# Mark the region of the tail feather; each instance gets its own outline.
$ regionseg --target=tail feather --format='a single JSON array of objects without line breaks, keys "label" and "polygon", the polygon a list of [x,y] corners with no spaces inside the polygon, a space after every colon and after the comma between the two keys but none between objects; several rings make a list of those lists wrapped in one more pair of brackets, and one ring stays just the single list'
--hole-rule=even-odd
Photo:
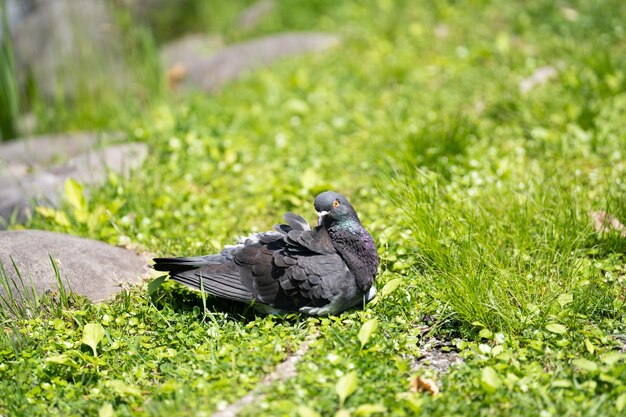
[{"label": "tail feather", "polygon": [[238,301],[249,302],[253,300],[252,286],[243,284],[237,265],[229,258],[220,254],[208,256],[183,258],[155,258],[153,267],[155,270],[169,272],[170,279],[198,290],[203,290],[212,295]]},{"label": "tail feather", "polygon": [[[160,271],[188,270],[203,266],[207,264],[216,262],[211,262],[211,256],[201,256],[197,257],[189,257],[167,258],[153,258],[154,263],[153,267],[154,269]],[[219,255],[216,256],[221,258]]]}]

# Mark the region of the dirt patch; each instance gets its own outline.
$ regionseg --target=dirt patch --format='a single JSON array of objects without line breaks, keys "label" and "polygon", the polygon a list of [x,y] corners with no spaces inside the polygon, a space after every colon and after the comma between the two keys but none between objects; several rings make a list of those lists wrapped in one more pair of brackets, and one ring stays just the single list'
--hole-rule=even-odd
[{"label": "dirt patch", "polygon": [[433,338],[422,340],[419,345],[420,349],[420,355],[411,360],[411,368],[413,371],[426,370],[431,370],[437,373],[443,373],[447,372],[450,366],[462,364],[463,360],[459,356],[455,345],[450,341],[440,340]]}]

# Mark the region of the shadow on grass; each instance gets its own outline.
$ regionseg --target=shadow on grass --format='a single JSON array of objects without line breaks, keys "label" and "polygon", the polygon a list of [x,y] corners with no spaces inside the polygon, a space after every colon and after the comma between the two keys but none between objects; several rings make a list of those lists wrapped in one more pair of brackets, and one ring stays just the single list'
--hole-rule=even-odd
[{"label": "shadow on grass", "polygon": [[[192,313],[203,320],[207,320],[209,315],[214,314],[221,314],[225,319],[239,322],[248,323],[255,320],[260,317],[264,317],[265,314],[255,311],[254,307],[244,303],[211,296],[201,292],[188,289],[181,285],[165,280],[156,288],[154,288],[150,295],[155,306],[159,310],[167,308],[185,313]],[[297,320],[298,314],[294,314],[276,315],[289,321]],[[156,278],[153,282],[160,279]]]}]

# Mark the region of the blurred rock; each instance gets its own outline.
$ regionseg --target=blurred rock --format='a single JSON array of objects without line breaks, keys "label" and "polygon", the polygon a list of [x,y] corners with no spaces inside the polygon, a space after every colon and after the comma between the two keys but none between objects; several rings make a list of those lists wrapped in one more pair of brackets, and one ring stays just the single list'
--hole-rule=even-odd
[{"label": "blurred rock", "polygon": [[243,11],[239,16],[237,20],[236,27],[241,30],[246,31],[252,30],[261,22],[263,18],[270,14],[274,10],[276,6],[275,0],[258,0]]},{"label": "blurred rock", "polygon": [[20,84],[24,85],[28,76],[32,76],[39,92],[46,97],[57,97],[60,91],[66,97],[74,96],[79,92],[90,92],[99,91],[104,88],[120,90],[126,86],[130,78],[123,59],[122,38],[105,0],[49,0],[37,2],[35,8],[12,27],[18,77]]},{"label": "blurred rock", "polygon": [[191,34],[167,43],[162,46],[160,54],[161,61],[166,71],[169,87],[175,89],[182,80],[186,77],[188,68],[193,66],[196,61],[208,59],[217,51],[223,47],[224,43],[222,39],[219,35],[196,34]]},{"label": "blurred rock", "polygon": [[33,205],[58,207],[64,188],[65,181],[70,177],[86,185],[100,185],[106,180],[109,170],[123,176],[128,176],[132,170],[139,168],[147,155],[147,144],[135,143],[112,145],[99,149],[95,149],[101,137],[94,133],[77,133],[75,134],[43,136],[0,144],[0,228],[4,228],[14,215],[18,223],[26,221]]},{"label": "blurred rock", "polygon": [[72,133],[52,134],[21,138],[20,139],[4,143],[0,143],[0,162],[4,165],[8,166],[15,165],[24,165],[31,169],[47,166],[51,164],[63,162],[74,156],[87,151],[95,146],[102,135],[92,132],[76,132]]},{"label": "blurred rock", "polygon": [[[12,28],[19,24],[29,12],[33,10],[35,6],[35,0],[6,0],[8,26]],[[0,40],[3,36],[3,22],[0,18]]]},{"label": "blurred rock", "polygon": [[247,71],[272,63],[279,59],[304,53],[322,51],[338,44],[340,40],[336,35],[311,32],[309,33],[285,33],[257,39],[229,46],[215,53],[209,57],[201,57],[188,62],[183,70],[184,76],[180,81],[183,87],[195,90],[199,89],[209,92],[217,92],[227,82],[237,78]]},{"label": "blurred rock", "polygon": [[210,57],[218,50],[224,46],[223,39],[218,35],[196,34],[190,34],[167,43],[161,47],[161,59],[164,65],[169,68],[174,65],[179,64],[186,65],[200,57]]},{"label": "blurred rock", "polygon": [[[16,271],[13,266],[14,261],[27,286],[32,278],[36,292],[40,295],[47,291],[58,292],[56,278],[49,256],[53,257],[58,265],[63,283],[68,285],[74,293],[88,297],[91,301],[101,301],[112,297],[121,290],[121,285],[138,283],[148,271],[146,259],[133,252],[101,242],[58,233],[35,230],[26,230],[22,231],[0,231],[0,261],[11,279],[19,283]],[[22,296],[17,290],[11,288],[14,297],[19,300]],[[0,295],[7,296],[6,289],[0,286]]]},{"label": "blurred rock", "polygon": [[22,223],[26,221],[31,214],[31,209],[33,205],[51,206],[55,207],[59,205],[60,199],[64,184],[62,179],[50,173],[43,172],[23,176],[18,178],[10,176],[0,176],[0,229],[4,229],[8,223],[12,220],[18,223]]},{"label": "blurred rock", "polygon": [[105,148],[93,150],[79,155],[69,160],[67,163],[53,167],[48,172],[56,176],[64,181],[68,178],[72,178],[83,184],[92,185],[100,185],[106,180],[108,171],[112,171],[124,177],[128,177],[132,171],[140,167],[147,156],[148,148],[146,144],[142,143],[128,143],[124,144],[112,145]]}]

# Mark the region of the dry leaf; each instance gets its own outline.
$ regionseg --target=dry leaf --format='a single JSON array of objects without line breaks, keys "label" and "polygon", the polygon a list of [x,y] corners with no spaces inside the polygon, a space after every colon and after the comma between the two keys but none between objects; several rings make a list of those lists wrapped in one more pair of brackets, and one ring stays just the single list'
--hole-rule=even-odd
[{"label": "dry leaf", "polygon": [[168,70],[167,75],[168,85],[172,90],[176,90],[181,81],[186,77],[187,73],[187,69],[184,65],[180,64],[175,64]]},{"label": "dry leaf", "polygon": [[422,377],[418,375],[411,379],[410,384],[410,392],[427,392],[434,396],[438,395],[440,390],[437,384],[434,380]]},{"label": "dry leaf", "polygon": [[604,211],[596,211],[590,213],[591,218],[593,222],[593,226],[595,230],[599,233],[608,233],[612,231],[619,232],[622,237],[626,237],[626,226],[621,223],[617,218]]}]

